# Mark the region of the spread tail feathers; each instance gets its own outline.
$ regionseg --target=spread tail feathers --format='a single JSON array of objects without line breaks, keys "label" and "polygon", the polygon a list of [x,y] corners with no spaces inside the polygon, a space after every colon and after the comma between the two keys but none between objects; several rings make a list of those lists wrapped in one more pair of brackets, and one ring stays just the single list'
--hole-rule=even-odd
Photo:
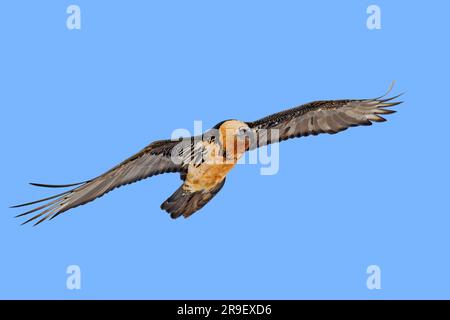
[{"label": "spread tail feathers", "polygon": [[179,218],[181,216],[187,218],[199,210],[207,204],[222,188],[225,183],[225,179],[223,179],[222,182],[210,190],[206,190],[194,192],[191,192],[183,188],[184,184],[170,197],[161,205],[161,208],[169,213],[173,219]]}]

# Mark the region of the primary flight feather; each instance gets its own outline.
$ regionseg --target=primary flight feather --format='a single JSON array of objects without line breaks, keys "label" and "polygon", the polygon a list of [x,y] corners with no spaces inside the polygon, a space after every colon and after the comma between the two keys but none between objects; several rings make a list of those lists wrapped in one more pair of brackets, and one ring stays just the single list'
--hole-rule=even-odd
[{"label": "primary flight feather", "polygon": [[188,217],[199,210],[221,190],[225,182],[226,176],[245,152],[262,146],[296,137],[304,137],[323,133],[334,134],[354,126],[366,126],[376,122],[387,121],[381,116],[396,112],[386,108],[398,105],[401,101],[395,101],[400,95],[389,98],[385,98],[392,88],[392,84],[387,93],[381,97],[370,99],[354,99],[317,101],[271,115],[253,122],[234,120],[223,121],[200,136],[186,138],[174,141],[170,140],[155,141],[136,154],[104,173],[95,178],[80,183],[64,185],[53,185],[32,183],[32,185],[51,188],[73,187],[75,188],[51,197],[15,206],[13,208],[45,203],[17,216],[18,217],[34,214],[22,224],[34,221],[36,225],[46,220],[50,220],[68,210],[87,203],[100,197],[116,188],[148,178],[155,175],[172,172],[179,172],[183,183],[179,189],[162,204],[161,208],[169,213],[172,218]]}]

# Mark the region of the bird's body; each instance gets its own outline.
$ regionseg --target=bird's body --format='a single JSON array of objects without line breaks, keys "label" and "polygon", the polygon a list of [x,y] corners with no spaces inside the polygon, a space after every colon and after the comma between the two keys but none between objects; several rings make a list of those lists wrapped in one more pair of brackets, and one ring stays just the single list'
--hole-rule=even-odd
[{"label": "bird's body", "polygon": [[190,165],[188,171],[187,177],[184,186],[185,190],[193,192],[203,190],[208,190],[213,188],[217,185],[221,183],[226,176],[233,168],[236,164],[230,164],[226,163],[220,164],[210,164],[206,163],[199,166]]},{"label": "bird's body", "polygon": [[[248,128],[247,124],[243,122],[234,120],[230,120],[220,124],[218,131],[219,139],[211,141],[200,141],[205,151],[204,162],[199,165],[193,164],[189,165],[187,177],[185,183],[185,189],[191,191],[197,191],[205,189],[210,189],[221,183],[226,176],[233,168],[246,151],[244,146],[245,141],[241,141],[235,144],[235,133],[241,128]],[[228,144],[231,148],[225,148]]]},{"label": "bird's body", "polygon": [[117,188],[159,174],[173,172],[180,173],[183,183],[178,190],[160,206],[174,218],[188,217],[200,209],[207,203],[222,189],[228,174],[247,151],[266,145],[297,137],[325,133],[334,134],[353,126],[371,125],[372,121],[379,122],[386,121],[380,115],[396,112],[385,108],[397,105],[401,102],[389,102],[399,96],[388,99],[382,97],[372,99],[355,99],[320,101],[313,102],[266,117],[254,122],[247,122],[236,120],[223,121],[202,135],[179,140],[160,140],[152,143],[136,154],[98,177],[81,183],[68,185],[53,185],[33,184],[38,186],[58,188],[71,186],[75,188],[52,197],[16,206],[20,207],[47,201],[45,204],[19,215],[23,216],[34,212],[41,211],[24,223],[40,218],[36,224],[55,217],[68,210],[92,201]]},{"label": "bird's body", "polygon": [[176,218],[181,215],[188,217],[195,212],[214,197],[220,191],[224,184],[226,176],[233,168],[246,151],[247,141],[247,137],[243,135],[240,138],[236,133],[242,129],[249,130],[248,125],[241,121],[233,120],[229,120],[218,125],[214,135],[210,135],[209,139],[203,139],[195,143],[197,150],[201,150],[202,158],[190,162],[185,177],[185,181],[177,192],[165,202],[160,207],[170,213],[172,218]]}]

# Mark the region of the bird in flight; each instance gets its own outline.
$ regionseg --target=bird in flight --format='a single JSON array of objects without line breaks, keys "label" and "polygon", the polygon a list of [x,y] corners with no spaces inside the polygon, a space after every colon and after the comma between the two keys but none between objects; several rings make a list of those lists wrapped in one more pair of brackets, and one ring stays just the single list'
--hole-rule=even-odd
[{"label": "bird in flight", "polygon": [[398,105],[402,101],[394,101],[402,94],[389,98],[385,98],[393,88],[393,82],[387,93],[381,97],[370,99],[352,99],[316,101],[274,114],[253,122],[234,120],[223,121],[201,135],[177,140],[162,140],[153,142],[137,153],[111,169],[95,178],[79,183],[63,185],[54,185],[30,183],[35,186],[53,188],[74,187],[69,190],[47,198],[11,207],[16,208],[37,204],[45,203],[15,217],[22,217],[35,213],[22,224],[35,221],[34,225],[52,219],[69,210],[92,201],[119,187],[164,173],[179,173],[183,183],[161,206],[172,218],[189,217],[207,204],[224,186],[227,175],[245,153],[256,148],[296,137],[304,137],[323,133],[334,134],[355,126],[367,126],[375,122],[386,121],[381,115],[394,113],[396,111],[386,108]]}]

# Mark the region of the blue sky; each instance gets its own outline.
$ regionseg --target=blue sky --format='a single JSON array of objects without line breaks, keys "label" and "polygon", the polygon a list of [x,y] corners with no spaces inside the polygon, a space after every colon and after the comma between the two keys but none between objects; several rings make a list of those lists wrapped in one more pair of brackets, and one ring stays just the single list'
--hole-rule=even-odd
[{"label": "blue sky", "polygon": [[[440,0],[421,3],[382,1],[276,1],[81,1],[37,2],[19,0],[0,4],[0,32],[2,40],[0,82],[2,169],[0,209],[0,298],[113,299],[313,299],[450,298],[448,180],[449,176],[448,93],[448,3]],[[169,137],[177,127],[192,130],[194,120],[203,120],[205,129],[224,119],[235,118],[249,121],[312,100],[374,97],[382,94],[394,79],[398,82],[393,93],[405,91],[404,102],[386,123],[351,129],[337,135],[304,138],[283,143],[280,147],[280,172],[275,176],[261,176],[259,165],[238,166],[229,176],[225,187],[213,201],[189,219],[171,220],[158,206],[181,185],[178,175],[163,175],[120,189],[88,205],[74,209],[39,227],[20,226],[10,205],[49,196],[52,190],[30,187],[27,182],[68,183],[93,178],[141,149],[151,141]],[[81,7],[81,30],[66,29],[67,8],[71,3]],[[366,8],[373,3],[381,7],[381,30],[368,30]],[[81,270],[81,290],[66,289],[66,268],[77,264]],[[368,290],[366,268],[374,264],[381,268],[381,290]]]}]

